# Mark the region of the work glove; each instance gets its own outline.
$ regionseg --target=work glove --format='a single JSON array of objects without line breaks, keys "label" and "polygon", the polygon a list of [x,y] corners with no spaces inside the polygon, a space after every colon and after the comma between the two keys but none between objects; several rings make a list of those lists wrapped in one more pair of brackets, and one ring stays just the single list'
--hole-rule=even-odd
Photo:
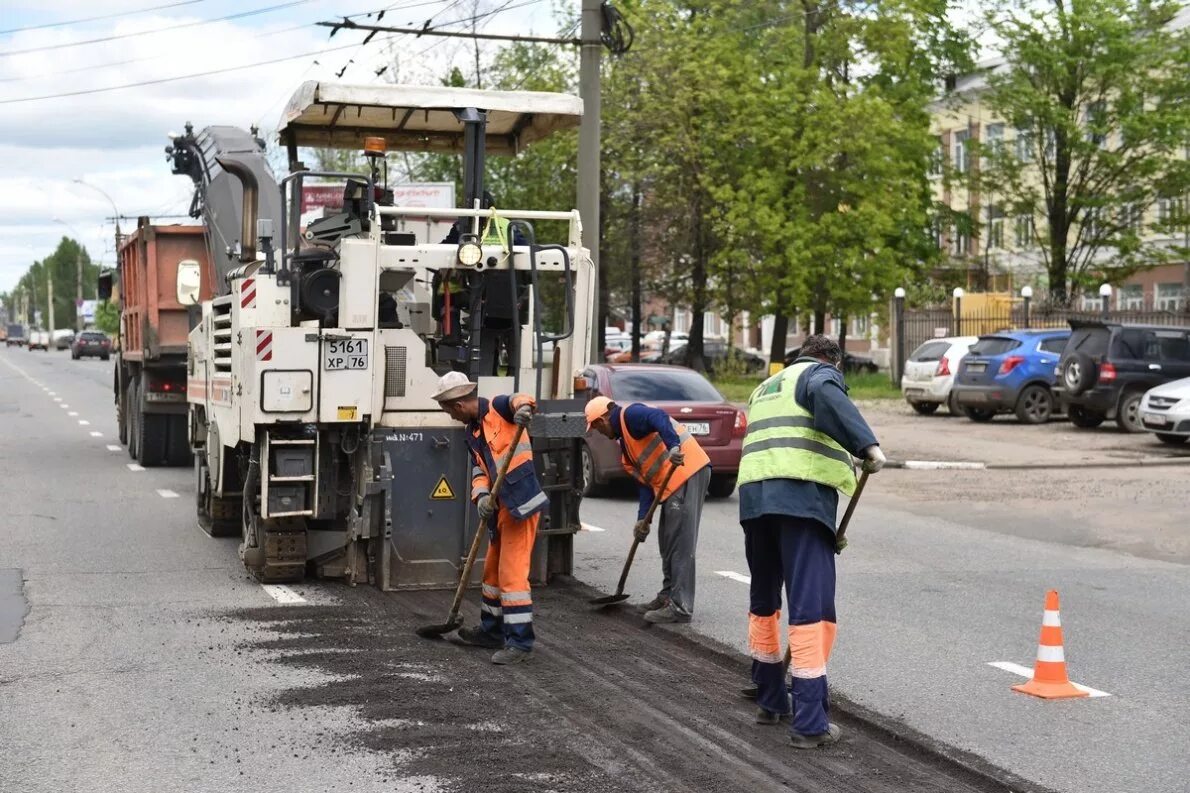
[{"label": "work glove", "polygon": [[862,471],[869,474],[876,473],[880,471],[884,466],[887,460],[879,445],[874,444],[864,450],[864,460],[862,464]]},{"label": "work glove", "polygon": [[530,425],[532,419],[533,409],[532,405],[523,405],[515,411],[514,418],[514,423],[518,426],[526,428]]},{"label": "work glove", "polygon": [[482,522],[487,522],[495,512],[496,507],[490,495],[482,495],[477,502],[477,506],[479,517]]},{"label": "work glove", "polygon": [[648,522],[642,519],[637,521],[634,526],[633,533],[636,541],[643,543],[650,533],[650,528]]},{"label": "work glove", "polygon": [[669,462],[674,465],[679,466],[683,465],[685,461],[685,457],[681,450],[680,446],[676,446],[669,451],[668,458]]}]

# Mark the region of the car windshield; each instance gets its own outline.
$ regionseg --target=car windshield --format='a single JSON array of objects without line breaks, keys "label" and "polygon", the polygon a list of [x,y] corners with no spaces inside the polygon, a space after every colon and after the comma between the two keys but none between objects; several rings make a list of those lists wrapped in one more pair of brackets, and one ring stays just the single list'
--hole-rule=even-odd
[{"label": "car windshield", "polygon": [[616,371],[611,374],[611,397],[622,404],[635,401],[652,402],[687,401],[710,402],[721,402],[725,399],[705,378],[693,371],[667,370],[659,369],[655,371]]},{"label": "car windshield", "polygon": [[934,362],[939,361],[947,352],[951,346],[949,342],[941,341],[929,341],[919,346],[912,354],[909,360],[913,362]]},{"label": "car windshield", "polygon": [[1063,352],[1065,358],[1077,352],[1081,352],[1092,357],[1099,357],[1106,354],[1110,335],[1109,329],[1101,327],[1088,327],[1074,330]]},{"label": "car windshield", "polygon": [[1020,342],[1012,338],[992,336],[986,336],[979,339],[970,349],[970,354],[977,356],[995,356],[1003,354],[1020,346]]},{"label": "car windshield", "polygon": [[88,340],[103,340],[107,338],[105,334],[97,332],[85,332],[81,334],[81,338]]}]

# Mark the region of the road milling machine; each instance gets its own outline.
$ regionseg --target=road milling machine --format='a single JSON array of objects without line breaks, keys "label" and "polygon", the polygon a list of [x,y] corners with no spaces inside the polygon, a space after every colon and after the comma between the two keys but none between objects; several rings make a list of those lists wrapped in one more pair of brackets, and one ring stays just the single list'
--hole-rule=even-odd
[{"label": "road milling machine", "polygon": [[[484,200],[485,157],[516,154],[538,139],[578,125],[582,101],[570,95],[412,86],[354,86],[308,81],[288,101],[277,134],[288,155],[289,174],[276,181],[260,147],[223,145],[249,136],[217,127],[175,136],[167,151],[174,173],[190,176],[196,187],[194,212],[204,218],[218,285],[189,335],[187,393],[200,525],[211,535],[241,535],[240,555],[247,569],[262,582],[296,581],[308,574],[395,589],[453,586],[478,520],[469,498],[472,470],[462,426],[451,421],[431,398],[440,374],[457,369],[478,383],[480,397],[521,390],[537,397],[538,411],[530,428],[537,471],[550,501],[532,561],[535,582],[570,570],[580,496],[578,457],[585,384],[576,375],[589,363],[596,277],[576,211],[506,209]],[[386,151],[438,152],[463,158],[463,206],[447,209],[394,206],[387,183]],[[365,174],[308,171],[298,158],[303,146],[362,151]],[[344,185],[343,210],[318,218],[302,217],[303,186],[328,181]],[[547,225],[565,232],[559,241],[538,241],[536,229]],[[427,218],[452,230],[444,239],[429,239]]]}]

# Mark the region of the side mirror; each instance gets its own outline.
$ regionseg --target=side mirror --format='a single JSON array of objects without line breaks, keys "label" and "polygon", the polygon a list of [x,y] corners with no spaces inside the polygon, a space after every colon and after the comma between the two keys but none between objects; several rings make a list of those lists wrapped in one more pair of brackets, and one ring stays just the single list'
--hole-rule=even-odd
[{"label": "side mirror", "polygon": [[176,292],[178,303],[185,306],[198,304],[201,286],[201,272],[199,263],[195,260],[187,259],[179,262],[177,267]]}]

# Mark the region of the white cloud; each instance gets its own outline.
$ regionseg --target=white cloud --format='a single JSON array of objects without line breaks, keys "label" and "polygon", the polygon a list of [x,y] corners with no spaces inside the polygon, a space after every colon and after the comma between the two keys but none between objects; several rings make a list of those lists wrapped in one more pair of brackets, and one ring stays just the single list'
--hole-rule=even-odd
[{"label": "white cloud", "polygon": [[[402,82],[426,82],[444,73],[452,61],[471,71],[471,46],[445,39],[393,37],[388,46],[381,35],[368,46],[187,80],[58,99],[0,104],[0,291],[11,289],[30,263],[51,253],[68,229],[52,220],[57,217],[74,227],[92,257],[114,264],[113,227],[103,219],[113,214],[110,203],[95,191],[72,182],[80,177],[108,192],[123,215],[185,213],[191,193],[187,179],[171,175],[163,154],[167,131],[179,131],[187,120],[199,128],[213,124],[260,125],[265,136],[276,124],[285,102],[302,80],[327,79],[366,84],[379,80],[372,71],[398,57]],[[276,4],[284,0],[259,0],[249,5],[220,1],[94,23],[0,35],[0,100],[66,93],[223,69],[361,42],[363,35],[345,30],[328,41],[328,29],[305,23],[387,6],[411,6],[425,0],[323,0],[280,13],[149,34],[154,29]],[[47,13],[44,3],[7,0],[4,28],[114,13],[164,3],[145,0],[57,0]],[[485,30],[511,33],[553,30],[549,1],[499,15]],[[456,4],[442,0],[439,5],[389,10],[384,22],[398,26],[419,24],[438,10],[447,10],[435,22],[471,14],[472,0]],[[7,56],[1,53],[124,34],[143,34],[108,42]],[[502,2],[482,0],[481,11],[497,8]],[[334,75],[350,58],[355,61],[340,79]]]}]

